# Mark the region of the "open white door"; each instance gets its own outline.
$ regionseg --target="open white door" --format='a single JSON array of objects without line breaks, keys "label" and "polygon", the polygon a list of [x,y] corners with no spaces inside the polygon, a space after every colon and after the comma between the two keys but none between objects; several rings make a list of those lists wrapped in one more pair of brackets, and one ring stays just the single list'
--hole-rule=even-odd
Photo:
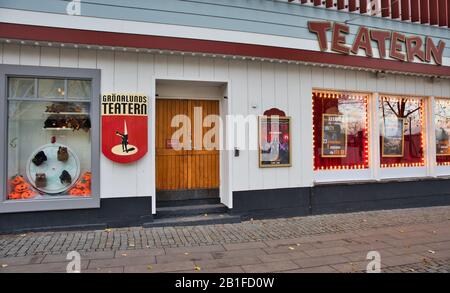
[{"label": "open white door", "polygon": [[226,118],[231,111],[230,99],[226,98],[228,94],[227,86],[224,86],[224,97],[221,101],[220,106],[221,116],[222,122],[220,134],[221,144],[222,149],[220,152],[220,197],[221,203],[225,205],[231,209],[233,206],[232,185],[231,166],[233,151],[231,150],[227,150],[227,135],[228,131],[226,123],[227,119]]}]

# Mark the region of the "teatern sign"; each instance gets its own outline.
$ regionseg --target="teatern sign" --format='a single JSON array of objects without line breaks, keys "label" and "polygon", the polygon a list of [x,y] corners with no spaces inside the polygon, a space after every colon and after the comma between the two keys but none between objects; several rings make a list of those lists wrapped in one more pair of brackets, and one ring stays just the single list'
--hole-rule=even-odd
[{"label": "teatern sign", "polygon": [[402,33],[369,29],[363,26],[360,26],[352,44],[346,43],[346,36],[351,31],[348,25],[340,23],[334,23],[327,21],[309,21],[308,26],[309,30],[317,35],[318,40],[321,51],[328,51],[328,46],[327,31],[332,31],[331,50],[337,52],[345,54],[357,54],[360,50],[364,51],[366,56],[373,57],[373,52],[372,41],[376,43],[378,48],[378,56],[383,59],[387,57],[387,48],[386,43],[389,39],[389,57],[397,60],[404,61],[413,62],[416,58],[422,62],[430,63],[433,59],[437,65],[442,65],[443,53],[446,44],[441,39],[436,46],[433,40],[427,36],[424,41],[420,36],[407,36]]},{"label": "teatern sign", "polygon": [[144,95],[130,94],[102,94],[102,153],[109,159],[118,163],[129,163],[134,162],[142,158],[148,152],[148,97]]}]

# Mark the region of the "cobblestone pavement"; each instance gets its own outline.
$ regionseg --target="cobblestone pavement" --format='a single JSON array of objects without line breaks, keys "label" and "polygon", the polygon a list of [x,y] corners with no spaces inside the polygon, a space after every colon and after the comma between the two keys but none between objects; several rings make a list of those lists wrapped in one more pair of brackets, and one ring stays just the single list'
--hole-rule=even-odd
[{"label": "cobblestone pavement", "polygon": [[368,251],[375,250],[381,253],[382,272],[450,272],[450,206],[398,210],[394,210],[250,221],[234,224],[182,227],[152,228],[137,227],[91,231],[49,232],[8,235],[0,235],[0,272],[64,272],[67,264],[66,253],[75,249],[82,254],[81,265],[83,272],[251,272],[356,272],[365,271],[368,261],[366,257]]}]

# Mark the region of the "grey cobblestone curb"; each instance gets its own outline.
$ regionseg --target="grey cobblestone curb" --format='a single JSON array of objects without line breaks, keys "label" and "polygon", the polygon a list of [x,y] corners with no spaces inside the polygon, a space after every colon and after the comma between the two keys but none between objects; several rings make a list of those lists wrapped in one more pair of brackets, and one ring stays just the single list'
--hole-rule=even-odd
[{"label": "grey cobblestone curb", "polygon": [[327,233],[335,233],[368,229],[427,223],[450,221],[450,207],[432,207],[398,210],[393,210],[300,217],[264,220],[247,221],[237,224],[181,227],[149,228],[136,227],[119,229],[111,229],[92,231],[50,232],[5,235],[0,235],[0,257],[14,257],[55,254],[59,254],[74,250],[84,252],[129,250],[151,248],[188,247],[232,243],[285,239]]}]

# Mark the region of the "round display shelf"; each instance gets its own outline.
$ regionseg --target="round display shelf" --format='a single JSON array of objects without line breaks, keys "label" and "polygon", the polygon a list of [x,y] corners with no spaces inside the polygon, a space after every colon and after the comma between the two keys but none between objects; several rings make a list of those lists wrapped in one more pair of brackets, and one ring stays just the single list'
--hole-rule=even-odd
[{"label": "round display shelf", "polygon": [[[65,145],[57,144],[49,144],[40,147],[34,151],[28,160],[26,172],[29,182],[38,190],[46,194],[53,195],[59,194],[68,190],[76,183],[80,174],[80,162],[75,152]],[[43,162],[40,166],[36,166],[32,161],[32,160],[38,152],[43,151],[47,157],[47,160]],[[66,147],[69,154],[67,162],[59,161],[57,155],[59,147]],[[46,176],[47,183],[45,187],[37,187],[35,182],[37,173],[38,174],[43,172]],[[72,181],[70,184],[63,184],[59,178],[64,169],[71,175]]]}]

